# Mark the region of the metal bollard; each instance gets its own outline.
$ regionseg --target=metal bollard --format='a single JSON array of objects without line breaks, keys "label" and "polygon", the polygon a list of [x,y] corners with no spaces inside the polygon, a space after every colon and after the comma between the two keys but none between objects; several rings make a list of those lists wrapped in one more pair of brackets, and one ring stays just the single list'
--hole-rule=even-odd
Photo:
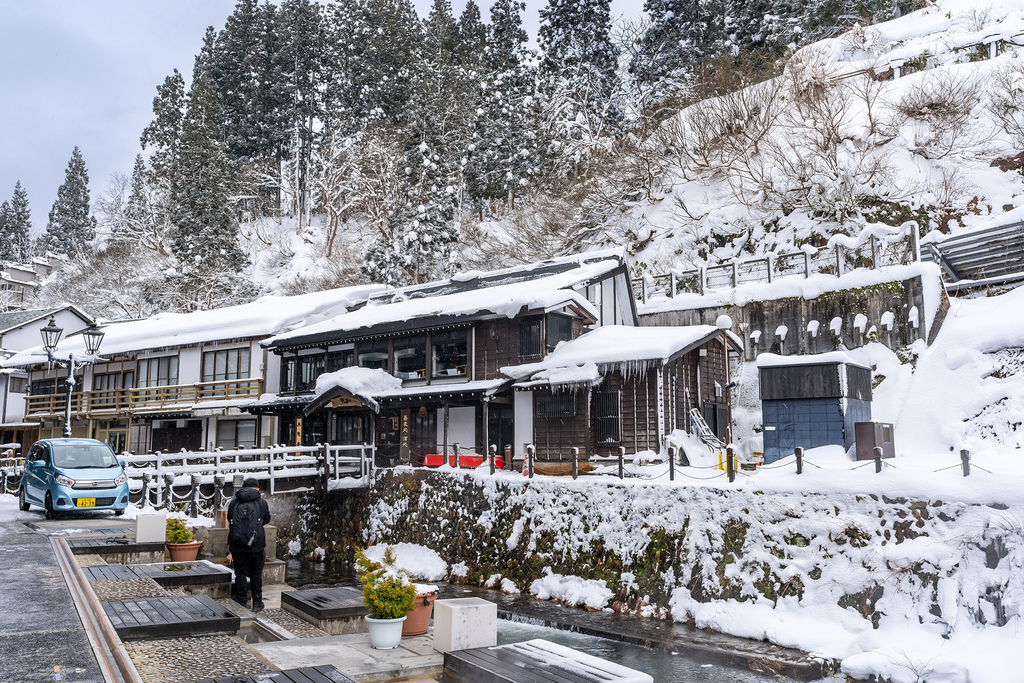
[{"label": "metal bollard", "polygon": [[151,484],[153,477],[151,472],[146,471],[142,473],[143,483],[143,498],[142,500],[144,508],[152,504],[151,497]]},{"label": "metal bollard", "polygon": [[233,494],[238,492],[243,488],[244,478],[244,474],[240,473],[235,473],[233,476]]},{"label": "metal bollard", "polygon": [[533,445],[529,445],[527,448],[527,454],[528,474],[529,478],[533,478],[535,469],[535,449]]},{"label": "metal bollard", "polygon": [[796,474],[798,475],[802,474],[803,468],[803,448],[798,446],[794,448],[794,453],[796,461]]},{"label": "metal bollard", "polygon": [[875,469],[876,473],[880,473],[882,469],[882,454],[883,452],[881,447],[876,447],[873,449],[875,465]]},{"label": "metal bollard", "polygon": [[970,452],[963,448],[960,452],[961,462],[962,460],[962,466],[963,476],[966,477],[970,475]]},{"label": "metal bollard", "polygon": [[508,470],[513,470],[513,454],[511,445],[506,445],[504,449],[504,465],[503,469]]},{"label": "metal bollard", "polygon": [[734,453],[733,449],[730,445],[726,450],[726,465],[728,480],[731,483],[735,481],[736,474],[735,470]]},{"label": "metal bollard", "polygon": [[489,446],[490,466],[490,473],[492,476],[495,472],[496,464],[497,446],[493,444]]},{"label": "metal bollard", "polygon": [[164,476],[163,503],[165,510],[170,511],[171,507],[172,492],[175,476],[171,473],[166,473]]},{"label": "metal bollard", "polygon": [[624,477],[624,465],[625,447],[620,446],[618,449],[618,475],[621,481]]},{"label": "metal bollard", "polygon": [[669,473],[670,481],[674,481],[675,469],[674,463],[675,457],[675,447],[668,447],[669,469]]},{"label": "metal bollard", "polygon": [[571,469],[572,477],[575,481],[578,477],[578,469],[579,447],[571,447]]},{"label": "metal bollard", "polygon": [[453,443],[453,458],[450,464],[452,467],[457,468],[459,467],[460,458],[459,455],[459,451],[460,447],[458,443]]},{"label": "metal bollard", "polygon": [[198,517],[198,495],[201,477],[198,473],[191,474],[191,485],[189,509],[189,517],[194,519]]}]

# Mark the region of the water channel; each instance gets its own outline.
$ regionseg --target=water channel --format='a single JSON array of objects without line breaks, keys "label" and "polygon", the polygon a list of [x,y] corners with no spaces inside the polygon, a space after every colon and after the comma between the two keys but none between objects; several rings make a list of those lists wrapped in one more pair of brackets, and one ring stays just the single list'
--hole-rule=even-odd
[{"label": "water channel", "polygon": [[[568,622],[576,621],[585,624],[588,613],[582,610],[577,614],[566,615],[574,609],[524,596],[508,596],[500,592],[439,583],[442,598],[477,596],[498,602],[500,611],[513,613],[514,620],[498,619],[498,645],[538,638],[543,638],[649,674],[659,683],[765,683],[784,679],[669,652],[664,650],[549,626],[544,624],[558,622],[563,626]],[[288,583],[296,587],[314,588],[342,585],[359,585],[351,571],[338,571],[326,564],[289,560],[287,567]],[[636,631],[636,622],[642,621],[649,632],[665,627],[654,620],[623,618],[625,632]]]}]

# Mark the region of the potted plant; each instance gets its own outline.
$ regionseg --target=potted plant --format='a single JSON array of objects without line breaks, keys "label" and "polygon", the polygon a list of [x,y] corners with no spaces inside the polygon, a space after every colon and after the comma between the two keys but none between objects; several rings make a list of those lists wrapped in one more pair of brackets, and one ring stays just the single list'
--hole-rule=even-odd
[{"label": "potted plant", "polygon": [[402,630],[402,636],[412,636],[424,634],[428,631],[432,614],[433,604],[437,597],[439,590],[436,585],[426,584],[413,584],[416,593],[413,608],[408,614]]},{"label": "potted plant", "polygon": [[166,521],[166,545],[168,553],[168,560],[174,562],[193,561],[197,559],[202,542],[194,540],[192,532],[180,518],[170,517]]},{"label": "potted plant", "polygon": [[370,612],[365,618],[368,625],[371,647],[378,649],[391,649],[397,647],[401,640],[403,623],[415,600],[416,590],[409,578],[408,572],[397,567],[394,546],[388,546],[380,562],[369,559],[362,551],[358,551],[356,565],[363,588],[364,603]]}]

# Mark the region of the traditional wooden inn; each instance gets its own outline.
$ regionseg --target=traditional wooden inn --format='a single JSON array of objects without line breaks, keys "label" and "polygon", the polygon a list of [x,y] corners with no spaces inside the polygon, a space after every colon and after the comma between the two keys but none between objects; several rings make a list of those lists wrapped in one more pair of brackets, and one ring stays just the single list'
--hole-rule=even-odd
[{"label": "traditional wooden inn", "polygon": [[[259,343],[276,334],[321,321],[364,304],[368,295],[386,288],[379,286],[359,286],[288,297],[264,297],[248,304],[183,314],[162,314],[141,320],[104,324],[100,357],[76,373],[77,389],[71,396],[72,436],[102,439],[117,451],[139,453],[263,446],[277,442],[278,425],[239,410],[239,404],[250,403],[267,391],[276,392],[281,374],[277,356],[266,353]],[[14,354],[3,366],[27,370],[28,392],[21,421],[34,426],[30,439],[60,437],[67,397],[63,386],[68,370],[49,364],[38,331],[47,321],[37,316],[30,327],[35,346]],[[85,326],[58,316],[57,322],[66,332],[53,355],[58,359],[86,359],[82,335],[70,334]]]},{"label": "traditional wooden inn", "polygon": [[688,417],[695,408],[725,438],[728,420],[729,357],[739,354],[738,339],[715,327],[637,328],[636,310],[623,253],[608,250],[484,273],[465,273],[448,280],[373,294],[364,307],[269,339],[264,345],[281,358],[280,391],[240,407],[247,413],[277,417],[279,443],[376,444],[379,464],[409,463],[415,465],[437,463],[458,444],[461,452],[485,453],[492,445],[509,463],[533,443],[541,460],[567,459],[576,447],[582,456],[608,453],[619,448],[660,451],[668,432],[689,427]]}]

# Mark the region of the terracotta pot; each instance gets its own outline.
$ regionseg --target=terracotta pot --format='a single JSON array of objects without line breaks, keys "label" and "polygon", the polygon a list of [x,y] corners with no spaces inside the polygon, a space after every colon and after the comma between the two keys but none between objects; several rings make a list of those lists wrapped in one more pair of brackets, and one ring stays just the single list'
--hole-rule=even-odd
[{"label": "terracotta pot", "polygon": [[408,614],[402,630],[402,636],[422,635],[428,631],[434,602],[437,597],[437,593],[431,593],[427,594],[417,594],[413,608]]},{"label": "terracotta pot", "polygon": [[197,560],[199,551],[202,545],[202,541],[194,541],[187,543],[166,543],[168,557],[168,561],[174,562],[193,561]]}]

